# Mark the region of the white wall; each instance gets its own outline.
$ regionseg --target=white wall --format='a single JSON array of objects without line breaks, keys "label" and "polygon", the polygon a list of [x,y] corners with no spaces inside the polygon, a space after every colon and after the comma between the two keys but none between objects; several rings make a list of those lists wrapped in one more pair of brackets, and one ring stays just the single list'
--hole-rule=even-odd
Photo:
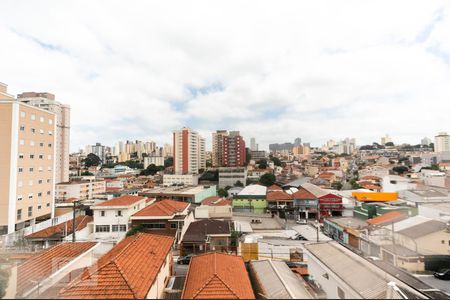
[{"label": "white wall", "polygon": [[173,262],[172,254],[170,251],[169,254],[166,259],[165,264],[160,270],[157,276],[157,278],[150,289],[147,295],[147,299],[162,299],[164,291],[167,281],[171,275],[171,265]]}]

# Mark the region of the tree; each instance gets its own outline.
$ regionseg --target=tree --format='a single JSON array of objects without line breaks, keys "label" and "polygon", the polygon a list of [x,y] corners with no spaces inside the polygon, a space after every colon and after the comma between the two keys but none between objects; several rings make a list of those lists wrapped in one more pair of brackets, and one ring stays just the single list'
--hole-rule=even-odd
[{"label": "tree", "polygon": [[272,157],[271,159],[273,162],[275,166],[282,166],[282,163],[280,159],[276,157]]},{"label": "tree", "polygon": [[268,187],[269,186],[273,185],[275,183],[276,179],[275,175],[271,173],[266,173],[261,176],[259,182],[263,185]]},{"label": "tree", "polygon": [[217,191],[219,192],[217,192],[219,197],[228,197],[228,191],[222,188]]},{"label": "tree", "polygon": [[385,143],[385,146],[394,146],[394,143],[392,142],[389,142]]},{"label": "tree", "polygon": [[350,182],[350,183],[352,187],[352,189],[360,189],[361,187],[356,181],[356,179],[352,179]]},{"label": "tree", "polygon": [[144,176],[152,175],[152,176],[156,174],[158,172],[164,169],[164,167],[162,166],[157,166],[154,164],[150,164],[147,168],[141,171],[140,175],[146,175]]},{"label": "tree", "polygon": [[268,166],[267,160],[266,159],[262,159],[257,162],[259,168],[262,169],[266,169]]},{"label": "tree", "polygon": [[165,168],[173,166],[173,157],[169,157],[167,158],[166,158],[164,162],[164,166]]},{"label": "tree", "polygon": [[404,166],[397,166],[393,168],[393,171],[397,173],[398,174],[402,174],[408,171],[409,170],[408,167]]},{"label": "tree", "polygon": [[88,168],[92,166],[97,166],[101,164],[101,160],[98,156],[93,153],[89,153],[83,161],[85,166],[86,167]]},{"label": "tree", "polygon": [[332,185],[332,187],[336,189],[337,190],[341,190],[343,186],[343,184],[341,182],[337,181],[338,182],[334,182]]},{"label": "tree", "polygon": [[85,171],[81,173],[81,176],[93,176],[94,174],[88,171]]},{"label": "tree", "polygon": [[234,186],[237,187],[242,187],[245,185],[239,180],[235,182]]}]

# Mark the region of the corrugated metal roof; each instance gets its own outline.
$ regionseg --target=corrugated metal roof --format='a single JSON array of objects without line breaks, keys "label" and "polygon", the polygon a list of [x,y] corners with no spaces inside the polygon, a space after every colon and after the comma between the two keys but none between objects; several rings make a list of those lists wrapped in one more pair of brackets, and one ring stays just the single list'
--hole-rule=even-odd
[{"label": "corrugated metal roof", "polygon": [[303,281],[291,271],[284,261],[280,261],[263,260],[259,261],[250,261],[250,270],[257,279],[264,290],[265,296],[269,299],[312,299],[312,297],[306,289]]},{"label": "corrugated metal roof", "polygon": [[360,261],[353,258],[348,254],[346,249],[333,242],[324,243],[305,245],[306,249],[310,252],[325,265],[336,275],[348,285],[364,299],[381,299],[386,297],[387,284],[388,282],[376,273],[371,271],[368,266],[364,264]]},{"label": "corrugated metal roof", "polygon": [[446,224],[443,222],[438,221],[434,220],[432,220],[425,222],[399,231],[396,231],[401,234],[409,237],[414,239],[422,237],[435,232],[440,231],[446,228]]}]

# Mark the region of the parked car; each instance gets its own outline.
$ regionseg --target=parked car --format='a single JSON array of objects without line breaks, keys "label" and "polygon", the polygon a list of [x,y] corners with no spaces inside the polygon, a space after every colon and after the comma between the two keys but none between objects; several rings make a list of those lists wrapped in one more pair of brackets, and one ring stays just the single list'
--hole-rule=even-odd
[{"label": "parked car", "polygon": [[445,269],[434,273],[434,277],[435,277],[442,280],[450,280],[450,269]]},{"label": "parked car", "polygon": [[177,260],[177,264],[186,265],[188,265],[189,264],[191,259],[193,256],[194,255],[190,254],[185,256],[180,256]]}]

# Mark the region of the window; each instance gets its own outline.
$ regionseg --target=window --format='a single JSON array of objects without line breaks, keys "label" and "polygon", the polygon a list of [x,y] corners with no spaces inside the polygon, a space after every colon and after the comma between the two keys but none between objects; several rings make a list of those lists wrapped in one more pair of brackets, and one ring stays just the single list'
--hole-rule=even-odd
[{"label": "window", "polygon": [[33,193],[30,193],[28,196],[29,199],[33,199]]},{"label": "window", "polygon": [[39,179],[38,184],[42,184],[43,182],[44,181],[40,180]]},{"label": "window", "polygon": [[30,159],[34,159],[34,154],[30,154]]},{"label": "window", "polygon": [[50,195],[52,193],[49,191],[47,191],[47,195]]},{"label": "window", "polygon": [[42,129],[40,129],[40,134],[44,134],[44,130]]},{"label": "window", "polygon": [[118,228],[119,230],[118,226],[120,225],[112,225],[112,232],[118,232]]},{"label": "window", "polygon": [[22,214],[22,209],[18,209],[17,212],[17,220],[21,220]]},{"label": "window", "polygon": [[171,223],[170,225],[171,229],[176,229],[177,227],[177,223]]},{"label": "window", "polygon": [[51,171],[52,169],[49,165],[48,167],[48,171]]},{"label": "window", "polygon": [[96,232],[110,232],[110,226],[108,225],[96,225]]},{"label": "window", "polygon": [[19,145],[24,145],[25,143],[25,142],[22,138],[19,143],[21,144]]},{"label": "window", "polygon": [[40,205],[38,205],[38,210],[40,210],[42,206]]},{"label": "window", "polygon": [[39,155],[39,159],[43,159],[43,155]]},{"label": "window", "polygon": [[23,200],[23,196],[22,195],[18,195],[17,201],[18,200],[19,201]]},{"label": "window", "polygon": [[45,144],[41,142],[39,145],[41,146],[39,147],[43,147],[44,145]]},{"label": "window", "polygon": [[23,159],[24,157],[24,156],[21,152],[19,155],[19,159]]},{"label": "window", "polygon": [[31,217],[32,215],[33,207],[29,206],[31,207],[28,207],[28,217]]},{"label": "window", "polygon": [[47,203],[46,206],[49,207],[50,207],[50,203]]},{"label": "window", "polygon": [[119,229],[121,232],[125,232],[126,230],[126,225],[119,225]]},{"label": "window", "polygon": [[31,132],[34,133],[35,133],[36,129],[35,131],[35,128],[31,128]]},{"label": "window", "polygon": [[165,229],[165,223],[149,223],[145,224],[142,224],[142,226],[146,229],[154,230],[161,229]]},{"label": "window", "polygon": [[100,216],[103,217],[105,216],[105,211],[100,211]]},{"label": "window", "polygon": [[25,126],[23,125],[20,126],[20,131],[24,131],[25,130]]},{"label": "window", "polygon": [[26,115],[26,113],[22,111],[21,110],[20,115],[21,117],[25,117]]},{"label": "window", "polygon": [[42,197],[42,192],[38,192],[38,197]]},{"label": "window", "polygon": [[35,120],[36,118],[36,117],[33,113],[31,116],[31,120]]},{"label": "window", "polygon": [[29,169],[29,172],[33,172],[34,170],[33,166],[32,168],[31,166]]},{"label": "window", "polygon": [[18,170],[19,173],[22,173],[23,172],[23,168],[21,167],[19,167]]},{"label": "window", "polygon": [[50,131],[48,132],[51,137],[53,134],[53,133],[54,132]]},{"label": "window", "polygon": [[48,147],[51,148],[52,146],[51,142],[50,144],[49,142]]},{"label": "window", "polygon": [[47,179],[47,183],[50,183],[50,179]]},{"label": "window", "polygon": [[122,216],[122,211],[120,210],[118,210],[116,216]]}]

